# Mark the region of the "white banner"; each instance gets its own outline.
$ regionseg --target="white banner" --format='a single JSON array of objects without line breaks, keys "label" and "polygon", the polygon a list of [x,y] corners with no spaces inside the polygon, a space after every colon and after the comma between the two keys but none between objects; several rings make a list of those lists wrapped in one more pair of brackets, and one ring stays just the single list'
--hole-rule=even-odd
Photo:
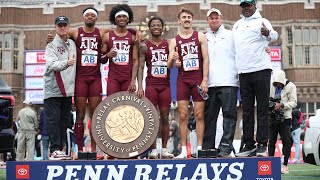
[{"label": "white banner", "polygon": [[25,80],[25,87],[26,91],[28,89],[37,89],[42,90],[44,85],[44,81],[43,77],[26,77]]},{"label": "white banner", "polygon": [[32,101],[33,104],[43,104],[43,99],[44,97],[43,90],[26,90],[25,93],[26,100],[27,99],[31,101]]},{"label": "white banner", "polygon": [[26,65],[25,68],[25,76],[41,76],[41,78],[44,74],[45,70],[45,64],[40,64],[42,65]]}]

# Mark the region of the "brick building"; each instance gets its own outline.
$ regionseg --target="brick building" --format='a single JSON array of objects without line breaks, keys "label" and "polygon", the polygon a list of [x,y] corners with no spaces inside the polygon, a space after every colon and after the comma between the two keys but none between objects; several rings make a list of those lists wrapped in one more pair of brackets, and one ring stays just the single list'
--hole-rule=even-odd
[{"label": "brick building", "polygon": [[[54,30],[54,18],[59,15],[65,15],[70,18],[72,28],[76,28],[83,25],[82,18],[82,9],[89,6],[95,6],[99,11],[97,27],[106,27],[110,28],[115,27],[107,21],[108,13],[114,4],[121,3],[128,3],[132,8],[134,12],[134,22],[128,26],[138,28],[142,31],[146,29],[145,23],[150,16],[161,16],[165,21],[167,26],[165,34],[165,38],[173,37],[178,32],[178,26],[176,14],[181,7],[190,8],[194,13],[194,28],[205,33],[207,26],[205,19],[207,10],[213,7],[221,9],[225,26],[230,29],[235,21],[239,19],[240,9],[238,0],[154,0],[150,1],[144,0],[121,0],[123,1],[115,0],[93,0],[89,3],[80,0],[57,1],[40,1],[27,0],[25,1],[4,1],[0,6],[0,74],[11,87],[17,103],[14,113],[16,115],[19,109],[21,109],[24,96],[24,50],[44,50],[46,45],[45,38],[49,30]],[[279,34],[279,40],[269,45],[274,46],[281,46],[282,50],[282,66],[287,74],[287,78],[297,85],[298,100],[303,102],[303,110],[307,116],[314,115],[315,110],[320,108],[320,15],[320,0],[292,0],[288,1],[282,0],[258,0],[257,6],[263,17],[269,19],[274,28]]]}]

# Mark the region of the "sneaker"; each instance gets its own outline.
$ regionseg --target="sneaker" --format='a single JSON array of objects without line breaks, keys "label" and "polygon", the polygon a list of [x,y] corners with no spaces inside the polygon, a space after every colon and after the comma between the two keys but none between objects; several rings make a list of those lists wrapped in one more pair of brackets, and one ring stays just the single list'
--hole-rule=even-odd
[{"label": "sneaker", "polygon": [[149,155],[149,159],[158,159],[159,157],[159,153],[157,149],[152,149],[152,151]]},{"label": "sneaker", "polygon": [[289,171],[288,166],[282,165],[281,168],[281,174],[289,174]]},{"label": "sneaker", "polygon": [[217,156],[220,157],[233,157],[233,153],[232,152],[228,152],[220,151]]},{"label": "sneaker", "polygon": [[168,152],[169,151],[165,148],[164,147],[161,151],[161,158],[164,159],[170,159],[174,158],[174,155]]},{"label": "sneaker", "polygon": [[300,163],[300,159],[294,159],[296,158],[293,159],[288,163],[292,164],[296,164]]},{"label": "sneaker", "polygon": [[65,152],[57,150],[55,151],[50,155],[49,159],[52,160],[70,160],[71,158],[71,157],[65,154]]},{"label": "sneaker", "polygon": [[267,153],[267,149],[265,145],[261,144],[259,144],[257,148],[257,152],[256,153],[257,157],[267,157],[268,156]]},{"label": "sneaker", "polygon": [[256,147],[254,146],[251,147],[245,146],[239,153],[235,154],[235,156],[240,157],[246,157],[250,156],[254,153],[256,152]]}]

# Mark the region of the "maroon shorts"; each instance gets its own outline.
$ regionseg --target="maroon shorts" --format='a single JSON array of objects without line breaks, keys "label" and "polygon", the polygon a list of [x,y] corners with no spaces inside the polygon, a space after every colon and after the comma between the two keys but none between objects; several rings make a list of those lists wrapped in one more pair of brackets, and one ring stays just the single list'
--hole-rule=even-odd
[{"label": "maroon shorts", "polygon": [[153,104],[155,107],[164,108],[168,107],[169,108],[171,104],[171,93],[170,84],[164,85],[166,84],[161,85],[147,84],[146,86],[145,95]]},{"label": "maroon shorts", "polygon": [[108,78],[107,89],[107,96],[108,96],[117,92],[123,91],[127,91],[129,86],[131,82],[131,79],[127,80],[119,80],[111,78]]},{"label": "maroon shorts", "polygon": [[197,89],[197,85],[200,85],[202,81],[202,77],[200,78],[179,78],[178,76],[177,83],[177,90],[176,88],[177,96],[177,101],[185,100],[188,101],[190,100],[190,96],[192,96],[192,100],[196,102],[202,102],[204,101],[200,94],[199,94]]},{"label": "maroon shorts", "polygon": [[102,85],[101,78],[97,77],[77,77],[75,83],[75,97],[90,97],[101,96],[102,92]]}]

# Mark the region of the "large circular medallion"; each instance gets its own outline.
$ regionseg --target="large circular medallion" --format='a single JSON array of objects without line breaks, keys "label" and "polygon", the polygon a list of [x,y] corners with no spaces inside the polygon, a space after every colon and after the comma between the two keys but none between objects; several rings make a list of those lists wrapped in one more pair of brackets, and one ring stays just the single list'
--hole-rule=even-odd
[{"label": "large circular medallion", "polygon": [[148,149],[154,142],[157,137],[159,126],[159,116],[157,111],[153,104],[145,97],[140,99],[135,94],[131,94],[125,91],[123,91],[111,95],[106,98],[99,104],[94,113],[92,120],[91,129],[93,137],[100,149],[109,155],[119,158],[130,158],[139,155]]}]

